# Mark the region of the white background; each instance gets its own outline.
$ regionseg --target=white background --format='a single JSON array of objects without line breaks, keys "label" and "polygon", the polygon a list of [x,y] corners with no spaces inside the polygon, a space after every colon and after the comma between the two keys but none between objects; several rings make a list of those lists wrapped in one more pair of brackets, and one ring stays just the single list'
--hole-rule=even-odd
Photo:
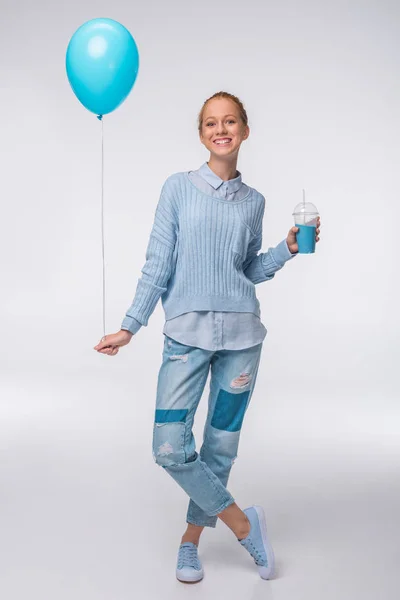
[{"label": "white background", "polygon": [[[238,457],[228,486],[240,506],[263,504],[278,564],[277,577],[268,583],[259,579],[255,566],[223,523],[204,532],[199,551],[207,576],[190,590],[198,598],[217,597],[217,590],[241,599],[343,599],[389,597],[398,586],[395,570],[399,555],[399,295],[397,263],[399,210],[399,7],[395,1],[323,1],[173,2],[2,1],[0,26],[1,102],[1,380],[0,483],[1,489],[0,594],[9,600],[86,599],[181,598],[187,589],[174,578],[176,554],[184,528],[188,497],[152,460],[151,445],[157,375],[161,360],[164,316],[160,301],[148,324],[113,358],[92,350],[103,335],[100,168],[101,123],[76,100],[65,74],[65,51],[71,35],[84,21],[98,17],[116,18],[132,32],[140,52],[140,67],[135,86],[124,104],[104,118],[105,171],[106,334],[116,332],[134,296],[162,183],[174,172],[198,168],[209,157],[197,135],[197,116],[205,99],[221,89],[238,95],[247,109],[251,134],[241,147],[238,166],[244,181],[266,196],[263,251],[283,240],[293,223],[291,214],[306,188],[307,200],[317,205],[321,215],[321,238],[314,255],[298,256],[270,281],[256,286],[267,334],[255,393],[245,419]],[[199,450],[207,401],[208,383],[197,414],[195,432]]]}]

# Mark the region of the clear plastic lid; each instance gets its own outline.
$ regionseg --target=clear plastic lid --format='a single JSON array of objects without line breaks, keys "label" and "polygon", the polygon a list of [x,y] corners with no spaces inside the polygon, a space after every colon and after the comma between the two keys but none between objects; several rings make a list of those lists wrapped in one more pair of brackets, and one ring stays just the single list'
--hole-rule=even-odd
[{"label": "clear plastic lid", "polygon": [[303,202],[298,204],[295,208],[293,213],[295,224],[298,225],[317,226],[317,222],[319,214],[317,209],[314,204],[307,202]]},{"label": "clear plastic lid", "polygon": [[304,202],[306,203],[300,202],[302,203],[297,204],[293,212],[293,216],[299,215],[306,216],[307,220],[312,217],[319,216],[319,214],[318,210],[315,205],[309,202]]}]

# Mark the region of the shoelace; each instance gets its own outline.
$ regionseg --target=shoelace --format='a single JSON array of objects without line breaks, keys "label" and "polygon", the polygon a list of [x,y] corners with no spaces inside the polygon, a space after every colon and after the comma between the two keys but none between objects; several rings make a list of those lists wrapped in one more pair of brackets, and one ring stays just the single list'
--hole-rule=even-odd
[{"label": "shoelace", "polygon": [[178,569],[185,567],[183,566],[188,566],[194,568],[198,570],[200,569],[197,553],[197,548],[194,546],[182,546],[179,550],[178,565]]},{"label": "shoelace", "polygon": [[246,548],[254,559],[256,564],[260,566],[264,566],[266,562],[262,557],[260,553],[254,545],[251,539],[250,538],[246,540],[244,544]]}]

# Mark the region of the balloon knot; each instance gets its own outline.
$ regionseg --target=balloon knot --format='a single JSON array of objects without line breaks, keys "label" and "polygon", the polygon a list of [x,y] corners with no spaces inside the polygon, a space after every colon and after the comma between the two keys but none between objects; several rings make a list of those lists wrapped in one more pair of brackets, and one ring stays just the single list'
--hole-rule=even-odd
[{"label": "balloon knot", "polygon": [[98,115],[97,118],[101,121],[103,117],[103,115]]}]

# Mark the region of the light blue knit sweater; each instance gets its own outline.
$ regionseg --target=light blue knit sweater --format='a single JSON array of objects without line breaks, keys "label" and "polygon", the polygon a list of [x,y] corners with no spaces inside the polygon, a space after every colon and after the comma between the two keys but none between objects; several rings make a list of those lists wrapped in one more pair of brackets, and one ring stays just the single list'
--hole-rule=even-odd
[{"label": "light blue knit sweater", "polygon": [[189,311],[200,310],[251,312],[260,317],[260,307],[255,291],[255,284],[271,279],[285,263],[273,247],[266,252],[258,254],[262,244],[262,224],[265,206],[265,197],[252,187],[243,199],[226,200],[210,196],[196,188],[190,180],[187,172],[179,172],[168,177],[162,188],[146,253],[146,259],[133,301],[121,325],[123,329],[136,330],[135,320],[145,326],[160,297],[167,320]]}]

